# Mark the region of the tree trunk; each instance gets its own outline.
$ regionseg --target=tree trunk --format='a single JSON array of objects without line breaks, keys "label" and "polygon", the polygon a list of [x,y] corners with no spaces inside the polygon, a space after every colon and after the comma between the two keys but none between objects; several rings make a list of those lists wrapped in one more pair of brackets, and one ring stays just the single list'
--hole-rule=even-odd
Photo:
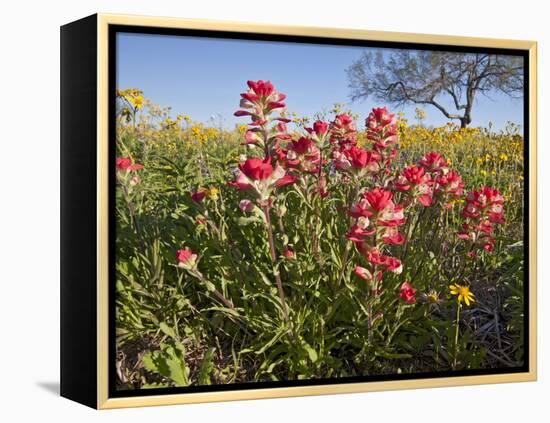
[{"label": "tree trunk", "polygon": [[[472,121],[471,116],[472,109],[475,95],[476,91],[473,87],[468,87],[467,94],[466,102],[466,106],[464,110],[464,114],[460,120],[461,122],[461,128],[466,128],[471,122]],[[470,84],[470,79],[469,82]]]},{"label": "tree trunk", "polygon": [[471,117],[471,113],[470,108],[468,106],[464,114],[460,119],[461,124],[461,128],[467,128],[469,124],[470,124],[472,120]]}]

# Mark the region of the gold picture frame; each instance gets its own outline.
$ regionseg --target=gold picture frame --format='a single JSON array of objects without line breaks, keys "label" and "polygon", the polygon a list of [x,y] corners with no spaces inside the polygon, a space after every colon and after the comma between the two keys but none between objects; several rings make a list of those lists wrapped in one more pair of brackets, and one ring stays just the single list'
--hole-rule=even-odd
[{"label": "gold picture frame", "polygon": [[[62,395],[98,409],[270,398],[440,387],[515,382],[535,381],[537,377],[537,298],[536,294],[537,242],[537,42],[497,39],[374,31],[358,29],[326,28],[258,24],[190,19],[98,14],[90,18],[67,25],[62,29],[62,59],[64,54],[67,67],[78,59],[77,44],[63,43],[63,37],[90,41],[95,48],[88,59],[97,66],[92,72],[95,77],[95,115],[90,124],[95,126],[95,134],[88,134],[97,140],[89,152],[95,155],[95,170],[93,176],[96,188],[89,199],[97,207],[90,215],[90,225],[95,228],[95,246],[88,256],[93,262],[95,284],[93,288],[95,310],[87,317],[83,317],[91,326],[94,338],[76,339],[76,329],[71,329],[69,320],[77,319],[75,310],[66,304],[76,300],[77,294],[71,291],[71,268],[62,273],[62,292],[66,292],[66,300],[62,302]],[[529,258],[528,305],[529,309],[528,342],[528,368],[526,372],[366,382],[221,391],[109,397],[109,334],[110,328],[109,301],[109,262],[108,258],[109,240],[109,62],[109,30],[110,26],[135,26],[151,28],[189,29],[292,36],[423,44],[438,46],[455,46],[521,50],[527,53],[529,68],[528,119],[525,123],[529,136],[529,170],[527,191],[529,200]],[[62,99],[68,104],[61,116],[68,128],[64,132],[67,142],[79,133],[72,122],[70,90],[73,86],[67,83]],[[77,366],[89,365],[95,375],[94,390],[81,386],[72,378]],[[82,362],[70,357],[78,344],[85,347],[93,342],[96,351]],[[62,263],[70,262],[73,245],[62,233],[63,252]],[[64,70],[62,61],[62,78],[76,79],[75,70]],[[62,179],[62,194],[70,201],[70,187],[64,192]],[[66,161],[74,154],[67,146]],[[70,215],[72,205],[67,204],[66,216]],[[65,175],[70,176],[74,171],[67,167]],[[80,30],[84,21],[87,29]],[[70,217],[63,224],[70,225]],[[63,356],[68,361],[64,365]]]}]

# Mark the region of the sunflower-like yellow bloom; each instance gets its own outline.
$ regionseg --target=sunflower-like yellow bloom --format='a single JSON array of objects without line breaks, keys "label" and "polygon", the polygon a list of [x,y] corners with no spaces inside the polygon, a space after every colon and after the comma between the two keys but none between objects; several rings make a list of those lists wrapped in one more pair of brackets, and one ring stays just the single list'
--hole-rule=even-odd
[{"label": "sunflower-like yellow bloom", "polygon": [[474,294],[470,291],[469,287],[457,284],[453,284],[449,286],[451,295],[456,295],[458,303],[464,302],[468,306],[475,301],[474,298]]}]

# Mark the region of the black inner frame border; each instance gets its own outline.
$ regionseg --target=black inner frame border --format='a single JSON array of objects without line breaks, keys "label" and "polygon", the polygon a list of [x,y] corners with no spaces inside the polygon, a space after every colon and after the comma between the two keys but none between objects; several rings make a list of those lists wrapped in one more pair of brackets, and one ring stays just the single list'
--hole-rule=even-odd
[{"label": "black inner frame border", "polygon": [[[117,25],[109,24],[108,29],[108,98],[109,106],[108,129],[109,133],[108,146],[108,205],[108,267],[109,271],[108,294],[108,397],[113,398],[209,392],[218,392],[267,388],[312,386],[321,385],[325,386],[363,382],[392,381],[419,379],[521,373],[529,372],[530,347],[529,342],[529,218],[529,142],[530,88],[529,71],[530,65],[529,50],[522,49],[493,48],[386,41],[378,41],[310,36],[302,36],[193,29],[150,27],[134,25]],[[116,301],[115,272],[116,218],[114,206],[116,198],[116,171],[115,167],[116,149],[116,122],[115,115],[116,97],[115,93],[117,52],[116,37],[118,33],[196,37],[241,40],[341,46],[442,51],[470,53],[486,53],[524,57],[523,127],[524,147],[524,212],[523,216],[524,286],[524,364],[518,367],[396,374],[279,381],[238,383],[223,385],[203,385],[183,387],[120,390],[116,390]]]}]

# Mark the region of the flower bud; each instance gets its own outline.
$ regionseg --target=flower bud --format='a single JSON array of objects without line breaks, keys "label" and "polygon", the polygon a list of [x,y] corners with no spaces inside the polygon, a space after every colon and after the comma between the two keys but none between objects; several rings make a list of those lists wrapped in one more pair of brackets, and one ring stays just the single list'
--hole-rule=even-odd
[{"label": "flower bud", "polygon": [[177,250],[176,254],[176,258],[177,266],[184,269],[191,270],[196,267],[196,263],[197,255],[193,253],[191,249],[187,248]]},{"label": "flower bud", "polygon": [[294,258],[295,254],[292,249],[286,248],[283,253],[284,257],[288,259]]}]

